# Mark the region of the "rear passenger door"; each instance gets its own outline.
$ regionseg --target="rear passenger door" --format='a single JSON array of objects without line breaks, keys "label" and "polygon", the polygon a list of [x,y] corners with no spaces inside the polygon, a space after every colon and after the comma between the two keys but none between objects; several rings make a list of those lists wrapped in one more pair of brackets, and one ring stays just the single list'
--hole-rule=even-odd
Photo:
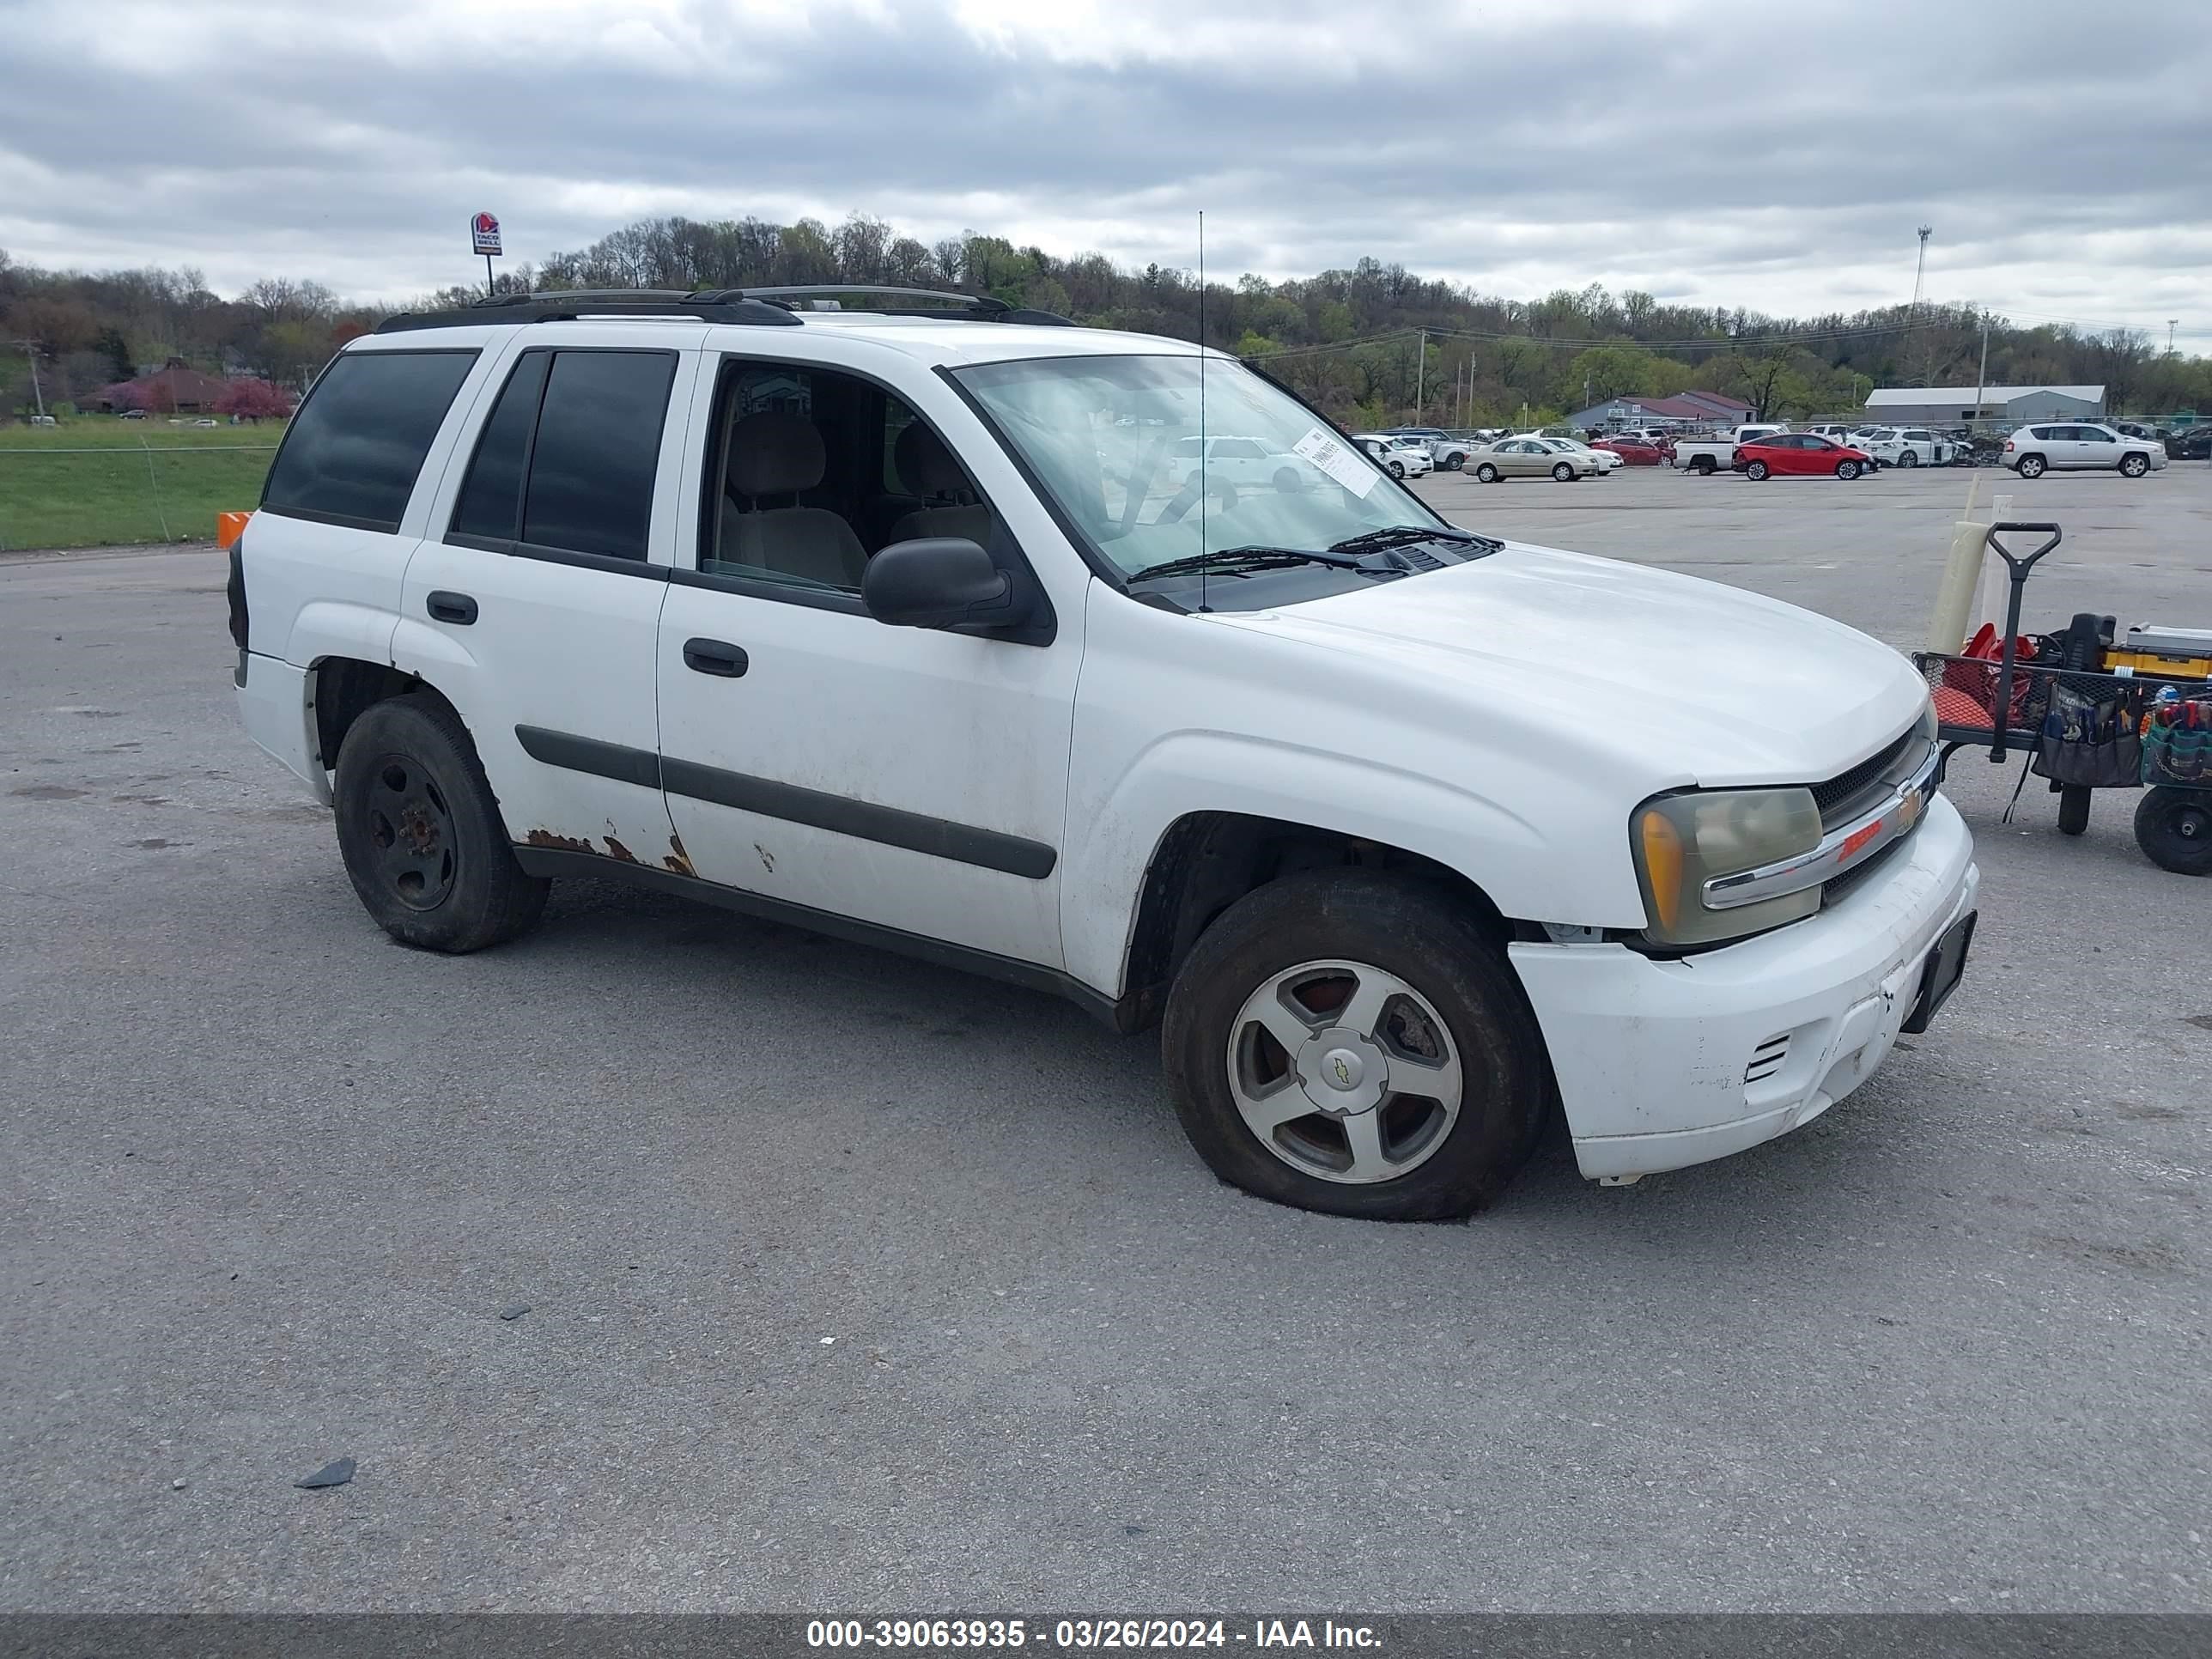
[{"label": "rear passenger door", "polygon": [[561,332],[524,330],[482,399],[483,414],[448,466],[433,507],[428,536],[408,568],[393,662],[422,677],[453,702],[470,728],[512,839],[538,846],[662,866],[670,854],[672,830],[659,787],[653,654],[675,535],[672,502],[696,351],[638,347],[635,331],[608,325]]}]

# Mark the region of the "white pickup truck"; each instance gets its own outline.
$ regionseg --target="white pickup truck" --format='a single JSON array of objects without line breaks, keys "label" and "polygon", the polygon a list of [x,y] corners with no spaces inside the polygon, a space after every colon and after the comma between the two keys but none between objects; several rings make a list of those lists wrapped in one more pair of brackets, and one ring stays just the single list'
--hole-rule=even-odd
[{"label": "white pickup truck", "polygon": [[[1455,1218],[1494,1198],[1560,1111],[1584,1175],[1615,1182],[1732,1154],[1810,1122],[1863,1083],[1958,982],[1978,886],[1967,827],[1940,793],[1936,718],[1922,675],[1885,644],[1768,598],[1659,569],[1516,544],[1449,524],[1322,418],[1230,357],[1174,340],[1067,326],[951,294],[945,316],[791,310],[753,292],[551,295],[391,319],[337,355],[293,419],[228,572],[234,678],[245,729],[331,812],[337,855],[369,916],[407,945],[458,954],[511,940],[539,923],[553,882],[616,879],[1061,994],[1125,1033],[1158,1027],[1169,1101],[1215,1174],[1276,1201],[1376,1220]],[[910,1132],[866,1067],[808,1045],[926,983],[851,962],[835,978],[787,971],[769,991],[798,1024],[789,1054],[732,1054],[727,1115],[802,1124],[828,1100],[887,1138]],[[1036,1134],[970,1136],[974,1182],[1063,1177],[1012,1163],[1060,1127],[1120,1112],[1127,1066],[1105,1067],[1093,1101],[1079,1060],[1017,1101],[976,1073],[978,1124],[1039,1113]],[[1288,483],[1220,493],[1170,464],[1203,418],[1295,471]],[[711,1045],[715,1008],[776,945],[701,954],[695,1002],[656,1012]],[[640,951],[666,932],[652,911],[601,925],[598,902],[552,913],[546,957],[580,956],[611,931]],[[393,954],[378,960],[385,1009],[465,994],[474,975]],[[270,925],[301,948],[335,949],[330,906],[320,894]],[[540,975],[542,1017],[572,1023],[610,1012]],[[1038,1004],[983,997],[982,1017],[1036,1023]]]},{"label": "white pickup truck", "polygon": [[1729,470],[1738,445],[1791,429],[1786,423],[1748,423],[1738,426],[1730,434],[1715,439],[1677,439],[1668,464],[1703,476]]}]

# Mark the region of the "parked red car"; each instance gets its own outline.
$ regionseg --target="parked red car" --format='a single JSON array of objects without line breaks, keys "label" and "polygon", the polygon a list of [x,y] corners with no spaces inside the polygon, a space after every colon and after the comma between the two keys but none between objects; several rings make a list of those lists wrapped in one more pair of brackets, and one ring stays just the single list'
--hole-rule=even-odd
[{"label": "parked red car", "polygon": [[1819,475],[1849,479],[1875,471],[1875,460],[1865,452],[1814,434],[1777,434],[1736,447],[1731,466],[1755,481],[1778,475]]},{"label": "parked red car", "polygon": [[1592,442],[1590,447],[1595,449],[1607,451],[1620,456],[1624,464],[1630,466],[1660,465],[1664,456],[1659,447],[1642,440],[1622,436],[1601,439]]}]

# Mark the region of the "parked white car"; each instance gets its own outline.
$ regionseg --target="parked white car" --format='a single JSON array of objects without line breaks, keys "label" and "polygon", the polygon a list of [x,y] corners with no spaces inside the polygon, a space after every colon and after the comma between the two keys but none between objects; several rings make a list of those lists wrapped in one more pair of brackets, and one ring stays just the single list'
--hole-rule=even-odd
[{"label": "parked white car", "polygon": [[1201,455],[1207,487],[1213,490],[1297,487],[1304,472],[1295,456],[1271,453],[1259,439],[1241,435],[1220,435],[1200,440],[1197,436],[1177,440],[1170,453],[1168,476],[1179,487],[1188,483],[1201,471]]},{"label": "parked white car", "polygon": [[2033,478],[2050,470],[2115,470],[2131,478],[2167,465],[2165,445],[2146,439],[2125,436],[2102,423],[2049,422],[2021,427],[2006,440],[2001,460],[2024,478]]},{"label": "parked white car", "polygon": [[1887,428],[1868,438],[1853,441],[1852,447],[1862,449],[1881,465],[1909,468],[1951,465],[1958,453],[1958,445],[1925,428]]},{"label": "parked white car", "polygon": [[1585,457],[1591,461],[1595,468],[1594,476],[1607,477],[1626,464],[1623,457],[1611,451],[1599,450],[1579,440],[1544,435],[1538,440],[1557,453]]},{"label": "parked white car", "polygon": [[1418,441],[1381,433],[1352,434],[1353,440],[1395,479],[1425,476],[1433,470],[1434,464],[1429,448]]},{"label": "parked white car", "polygon": [[[1978,877],[1966,824],[1936,789],[1940,762],[1926,682],[1888,646],[1771,599],[1656,568],[1508,543],[1446,523],[1298,403],[1228,356],[1165,338],[1009,322],[955,295],[945,320],[784,309],[755,296],[550,297],[391,319],[338,353],[292,421],[229,566],[236,700],[246,731],[332,811],[338,854],[368,914],[403,944],[448,953],[495,945],[537,926],[555,879],[614,878],[1063,994],[1123,1032],[1159,1024],[1169,1095],[1194,1146],[1218,1176],[1277,1201],[1377,1219],[1462,1216],[1498,1194],[1559,1105],[1586,1176],[1621,1180],[1736,1152],[1812,1121],[1860,1085],[1957,983],[1973,925]],[[1197,423],[1200,375],[1210,419],[1303,468],[1306,486],[1200,502],[1168,478],[1168,453]],[[452,995],[453,975],[394,957],[379,970],[387,1009]],[[696,1003],[665,1012],[707,1032],[746,951],[712,958]],[[858,964],[778,994],[819,995],[824,1028],[847,1024]],[[270,921],[307,956],[331,948],[319,902]],[[546,974],[537,1006],[550,1021],[605,1017]],[[761,1110],[804,1110],[839,1078],[797,1074]],[[584,951],[606,923],[569,915],[552,951]],[[1010,1160],[1023,1138],[981,1135],[963,1157]],[[877,1001],[920,982],[889,974]]]}]

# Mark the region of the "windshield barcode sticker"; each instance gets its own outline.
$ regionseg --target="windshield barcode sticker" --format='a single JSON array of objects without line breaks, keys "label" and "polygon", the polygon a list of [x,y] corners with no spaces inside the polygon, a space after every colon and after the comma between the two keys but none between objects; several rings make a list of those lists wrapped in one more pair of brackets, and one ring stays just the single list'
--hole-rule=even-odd
[{"label": "windshield barcode sticker", "polygon": [[1358,497],[1363,498],[1372,489],[1380,475],[1364,458],[1357,454],[1343,441],[1315,427],[1293,446],[1293,451]]}]

